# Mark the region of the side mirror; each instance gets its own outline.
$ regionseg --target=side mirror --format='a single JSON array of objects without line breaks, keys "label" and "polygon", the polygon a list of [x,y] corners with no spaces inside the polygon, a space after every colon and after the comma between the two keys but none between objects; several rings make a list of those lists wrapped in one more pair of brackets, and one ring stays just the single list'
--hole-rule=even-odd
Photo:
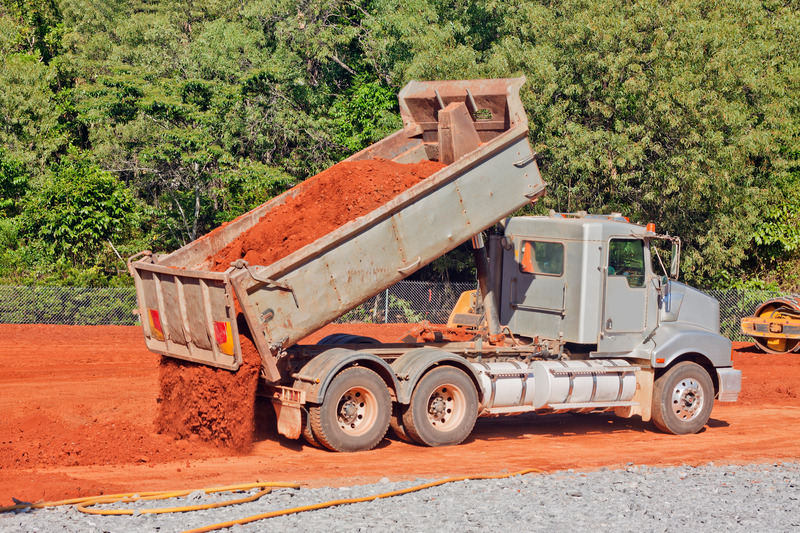
[{"label": "side mirror", "polygon": [[672,241],[671,265],[670,268],[670,278],[677,280],[680,270],[680,254],[681,244],[680,239],[676,237]]}]

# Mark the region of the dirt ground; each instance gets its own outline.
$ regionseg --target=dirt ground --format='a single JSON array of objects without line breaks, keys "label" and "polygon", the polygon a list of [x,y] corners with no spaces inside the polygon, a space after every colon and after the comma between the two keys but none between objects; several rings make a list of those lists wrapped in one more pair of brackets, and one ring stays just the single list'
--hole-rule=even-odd
[{"label": "dirt ground", "polygon": [[[473,433],[461,446],[432,449],[387,439],[375,450],[354,454],[331,453],[279,437],[272,428],[273,415],[268,404],[260,405],[256,445],[247,454],[236,454],[191,440],[176,440],[154,432],[158,388],[158,356],[146,351],[139,327],[86,327],[0,324],[0,505],[12,504],[12,496],[27,502],[105,493],[203,487],[258,480],[299,482],[308,486],[335,486],[373,482],[385,477],[394,480],[488,473],[534,467],[546,470],[618,467],[630,463],[656,465],[771,462],[800,458],[800,355],[767,356],[742,343],[735,345],[734,366],[743,371],[743,391],[737,404],[716,403],[709,425],[697,435],[673,436],[657,432],[649,423],[606,415],[531,415],[479,420]],[[405,332],[407,325],[351,327],[329,326],[309,340],[338,331],[350,331],[394,340]]]}]

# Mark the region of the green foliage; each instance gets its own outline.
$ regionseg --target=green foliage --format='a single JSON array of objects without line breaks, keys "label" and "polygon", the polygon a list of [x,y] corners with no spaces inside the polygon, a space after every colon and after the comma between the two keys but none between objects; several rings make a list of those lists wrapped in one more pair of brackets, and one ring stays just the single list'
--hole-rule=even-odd
[{"label": "green foliage", "polygon": [[251,210],[292,187],[295,183],[294,178],[272,167],[255,162],[248,161],[228,162],[227,160],[220,163],[220,171],[215,177],[211,194],[215,224],[220,224],[233,219]]},{"label": "green foliage", "polygon": [[27,189],[29,177],[23,165],[18,161],[8,156],[4,149],[0,147],[0,217],[4,218],[18,214],[20,209],[19,204]]},{"label": "green foliage", "polygon": [[756,227],[753,236],[755,243],[761,251],[761,255],[767,259],[773,261],[792,255],[800,248],[800,204],[794,203],[782,203],[764,210],[764,217]]},{"label": "green foliage", "polygon": [[397,114],[397,96],[393,90],[379,81],[373,81],[369,82],[362,79],[356,82],[346,95],[337,99],[333,106],[331,114],[338,131],[336,138],[337,142],[349,151],[356,152],[364,148],[401,128],[402,125]]},{"label": "green foliage", "polygon": [[[548,186],[548,196],[527,212],[565,211],[620,212],[683,238],[684,277],[697,284],[732,285],[753,276],[786,287],[797,283],[800,164],[800,12],[792,1],[724,0],[716,3],[601,0],[521,0],[473,2],[462,0],[321,0],[297,3],[286,0],[194,0],[190,2],[139,0],[2,0],[0,14],[0,239],[10,244],[0,255],[0,264],[30,278],[111,283],[105,273],[119,267],[119,258],[100,235],[115,226],[114,245],[122,256],[143,247],[170,251],[401,127],[395,95],[408,80],[528,76],[521,94],[529,117],[530,135]],[[470,251],[464,250],[431,266],[423,276],[445,278],[471,276]],[[63,211],[71,202],[99,212],[65,230],[36,209],[49,209],[49,201]],[[72,181],[103,190],[97,204],[81,204],[65,191]],[[117,190],[128,191],[122,203],[131,216],[108,212],[106,201]],[[66,163],[75,149],[81,152],[81,163]],[[38,220],[61,233],[39,232]]]},{"label": "green foliage", "polygon": [[6,155],[25,166],[27,171],[33,173],[43,173],[54,155],[65,146],[66,138],[60,121],[61,109],[52,89],[57,80],[57,73],[54,67],[46,65],[33,56],[22,54],[11,54],[0,58],[0,139],[0,143],[4,148]]},{"label": "green foliage", "polygon": [[27,195],[22,216],[22,232],[31,242],[35,242],[46,255],[57,261],[65,261],[75,266],[89,266],[93,264],[95,257],[107,244],[130,237],[137,223],[136,203],[131,193],[116,177],[81,159],[66,158],[54,169],[51,178]]},{"label": "green foliage", "polygon": [[14,32],[16,36],[9,43],[14,43],[17,51],[24,51],[37,56],[47,64],[59,53],[63,28],[61,21],[62,16],[56,0],[3,0],[0,6],[0,15],[5,14],[7,18],[4,25],[13,22],[16,27]]},{"label": "green foliage", "polygon": [[388,300],[388,310],[393,316],[393,322],[399,322],[404,321],[408,323],[417,323],[423,320],[423,315],[415,311],[411,302],[401,298],[396,297],[390,294]]},{"label": "green foliage", "polygon": [[544,5],[520,1],[509,12],[506,35],[498,42],[488,63],[492,72],[526,72],[531,82],[523,89],[534,140],[551,189],[544,205],[560,210],[621,211],[640,222],[656,221],[661,230],[681,236],[685,244],[683,273],[696,284],[711,279],[721,264],[736,273],[746,265],[759,212],[780,169],[785,165],[780,146],[799,142],[785,127],[788,119],[797,122],[797,103],[790,95],[798,92],[798,57],[785,51],[797,49],[798,17],[788,6],[766,9],[758,2],[721,2],[711,6],[688,2],[565,2]]}]

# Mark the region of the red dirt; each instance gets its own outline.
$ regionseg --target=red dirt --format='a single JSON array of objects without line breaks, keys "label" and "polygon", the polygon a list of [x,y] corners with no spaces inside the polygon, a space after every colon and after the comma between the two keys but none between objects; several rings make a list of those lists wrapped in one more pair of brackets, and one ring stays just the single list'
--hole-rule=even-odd
[{"label": "red dirt", "polygon": [[[257,480],[297,481],[309,486],[362,484],[388,477],[393,480],[476,474],[535,467],[547,470],[619,467],[631,462],[652,465],[794,461],[800,456],[800,355],[763,355],[744,343],[735,343],[734,366],[743,371],[743,391],[737,404],[716,403],[708,426],[697,435],[673,436],[657,432],[650,423],[604,415],[526,415],[496,419],[479,419],[473,434],[459,447],[426,448],[387,438],[376,450],[352,454],[335,454],[277,436],[270,405],[261,402],[257,404],[256,443],[248,453],[226,451],[195,440],[176,440],[155,432],[153,421],[157,410],[159,357],[146,350],[139,327],[0,325],[0,505],[12,504],[12,496],[28,501],[49,500],[93,494],[212,486]],[[311,343],[330,333],[349,332],[393,342],[410,328],[406,325],[330,325],[306,340]]]},{"label": "red dirt", "polygon": [[258,223],[214,256],[212,270],[224,271],[235,261],[242,258],[254,265],[269,265],[351,221],[368,214],[409,188],[446,166],[442,163],[431,161],[403,165],[383,158],[357,161],[343,161],[309,179],[292,189],[297,195],[287,197],[286,202],[267,212]]},{"label": "red dirt", "polygon": [[793,405],[800,406],[800,354],[791,354],[769,355],[764,353],[752,344],[743,342],[734,342],[734,367],[743,369],[743,379],[742,390],[737,404],[754,406],[768,404]]},{"label": "red dirt", "polygon": [[[159,377],[160,391],[157,399],[158,407],[155,426],[159,432],[180,439],[196,437],[207,442],[241,451],[248,451],[252,445],[255,426],[255,397],[261,359],[248,333],[242,333],[240,337],[243,361],[239,369],[234,372],[162,356],[159,366]],[[239,325],[240,331],[247,329],[243,319]]]},{"label": "red dirt", "polygon": [[[258,223],[214,256],[212,270],[223,271],[235,260],[243,258],[255,265],[269,265],[351,221],[373,211],[407,189],[444,167],[441,163],[429,161],[413,164],[400,164],[383,158],[351,162],[344,161],[307,180],[294,188],[295,195],[264,215]],[[244,362],[236,373],[165,357],[160,364],[160,390],[156,426],[160,432],[179,438],[196,436],[204,441],[244,451],[251,447],[254,427],[254,404],[260,358],[248,334],[240,334]],[[240,331],[247,330],[245,320],[239,320]]]}]

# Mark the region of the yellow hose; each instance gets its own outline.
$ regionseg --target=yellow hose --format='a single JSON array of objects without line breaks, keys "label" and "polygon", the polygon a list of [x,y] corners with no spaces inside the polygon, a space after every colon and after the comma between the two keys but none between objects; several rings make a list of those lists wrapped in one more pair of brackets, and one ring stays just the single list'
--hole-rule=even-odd
[{"label": "yellow hose", "polygon": [[[132,515],[136,511],[130,510],[103,510],[87,509],[87,507],[99,504],[118,503],[129,503],[141,500],[159,500],[186,496],[196,491],[191,489],[175,491],[160,491],[136,493],[125,493],[84,497],[50,502],[30,503],[19,503],[15,505],[0,508],[0,512],[5,512],[28,508],[43,508],[70,505],[76,505],[78,510],[87,514],[104,515]],[[270,482],[259,482],[255,483],[242,484],[200,489],[207,494],[221,492],[238,491],[259,488],[265,489],[254,495],[246,498],[204,505],[156,509],[144,509],[138,511],[142,514],[156,514],[172,512],[181,512],[215,508],[253,501],[257,499],[270,491],[272,487],[293,488],[300,488],[300,484],[294,483]]]},{"label": "yellow hose", "polygon": [[[357,498],[336,500],[253,515],[248,517],[189,530],[183,533],[204,533],[275,517],[349,504],[373,501],[379,499],[402,495],[454,482],[468,480],[500,479],[533,473],[545,473],[535,467],[515,472],[503,474],[453,477],[376,495]],[[76,505],[78,510],[87,514],[102,515],[133,515],[135,510],[108,510],[88,509],[88,507],[99,504],[120,503],[127,503],[143,500],[157,500],[185,496],[195,491],[183,490],[181,491],[163,491],[140,493],[130,493],[95,496],[32,504],[20,504],[0,508],[0,512],[4,512],[27,508],[42,508],[67,505]],[[257,494],[244,498],[216,503],[190,506],[138,510],[142,514],[154,514],[205,510],[254,501],[270,491],[272,487],[301,488],[297,483],[263,482],[202,489],[206,494],[219,492],[247,490],[254,488],[263,488]]]},{"label": "yellow hose", "polygon": [[321,503],[270,512],[221,523],[184,531],[183,533],[203,533],[245,524],[260,520],[281,516],[342,505],[364,502],[401,495],[453,482],[467,480],[499,479],[532,473],[544,473],[542,470],[531,468],[512,473],[495,475],[453,477],[403,489],[365,497],[329,501]]}]

